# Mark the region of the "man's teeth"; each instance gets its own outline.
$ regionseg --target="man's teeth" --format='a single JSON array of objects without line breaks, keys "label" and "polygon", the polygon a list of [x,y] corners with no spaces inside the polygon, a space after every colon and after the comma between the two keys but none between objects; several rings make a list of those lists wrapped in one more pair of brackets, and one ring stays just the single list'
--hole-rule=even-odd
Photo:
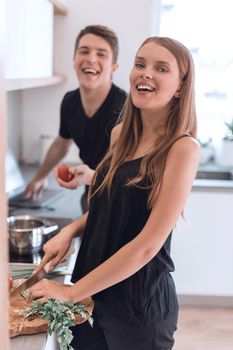
[{"label": "man's teeth", "polygon": [[156,90],[152,87],[148,85],[144,85],[140,84],[141,85],[137,85],[137,90],[140,91],[148,91],[152,92]]},{"label": "man's teeth", "polygon": [[84,68],[83,71],[85,73],[97,74],[99,72],[97,70],[90,68]]}]

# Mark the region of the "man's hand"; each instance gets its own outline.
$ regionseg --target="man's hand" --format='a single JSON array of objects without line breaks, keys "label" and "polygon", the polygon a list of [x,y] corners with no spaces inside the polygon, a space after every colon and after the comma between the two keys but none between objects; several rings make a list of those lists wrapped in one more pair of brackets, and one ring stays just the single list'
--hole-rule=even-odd
[{"label": "man's hand", "polygon": [[48,182],[47,178],[44,178],[40,180],[33,180],[28,184],[24,193],[24,198],[28,199],[31,198],[37,199],[38,198],[42,197],[43,192],[45,187],[47,187],[48,183]]},{"label": "man's hand", "polygon": [[76,189],[81,186],[84,185],[90,185],[95,171],[85,164],[81,164],[75,167],[70,167],[69,170],[70,173],[74,174],[74,178],[68,182],[62,181],[58,176],[57,169],[55,172],[55,177],[57,181],[60,186],[69,189]]}]

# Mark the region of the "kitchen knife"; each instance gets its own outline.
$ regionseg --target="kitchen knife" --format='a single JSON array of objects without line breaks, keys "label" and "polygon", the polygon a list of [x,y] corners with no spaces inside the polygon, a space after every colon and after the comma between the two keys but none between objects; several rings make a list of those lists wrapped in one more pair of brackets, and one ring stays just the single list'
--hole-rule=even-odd
[{"label": "kitchen knife", "polygon": [[10,293],[10,298],[15,297],[16,295],[21,293],[31,287],[38,282],[47,276],[49,264],[46,264],[44,268],[42,268],[36,273],[31,276],[25,281],[17,287],[12,291]]}]

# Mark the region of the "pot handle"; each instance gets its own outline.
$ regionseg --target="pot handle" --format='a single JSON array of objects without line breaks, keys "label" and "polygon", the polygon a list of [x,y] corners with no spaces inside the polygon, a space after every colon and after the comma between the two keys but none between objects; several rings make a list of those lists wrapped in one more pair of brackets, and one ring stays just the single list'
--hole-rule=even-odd
[{"label": "pot handle", "polygon": [[53,232],[58,229],[58,225],[56,224],[54,224],[43,228],[43,234],[47,235],[48,234],[52,232]]}]

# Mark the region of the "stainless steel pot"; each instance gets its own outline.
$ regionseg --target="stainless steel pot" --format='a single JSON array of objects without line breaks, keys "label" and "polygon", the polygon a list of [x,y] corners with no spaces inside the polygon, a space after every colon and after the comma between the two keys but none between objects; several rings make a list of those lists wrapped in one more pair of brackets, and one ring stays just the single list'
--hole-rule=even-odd
[{"label": "stainless steel pot", "polygon": [[42,247],[46,240],[46,235],[50,234],[58,229],[58,225],[53,222],[43,218],[26,215],[22,216],[11,216],[7,218],[9,236],[10,246],[10,250],[19,254],[29,254],[36,251],[39,251]]}]

